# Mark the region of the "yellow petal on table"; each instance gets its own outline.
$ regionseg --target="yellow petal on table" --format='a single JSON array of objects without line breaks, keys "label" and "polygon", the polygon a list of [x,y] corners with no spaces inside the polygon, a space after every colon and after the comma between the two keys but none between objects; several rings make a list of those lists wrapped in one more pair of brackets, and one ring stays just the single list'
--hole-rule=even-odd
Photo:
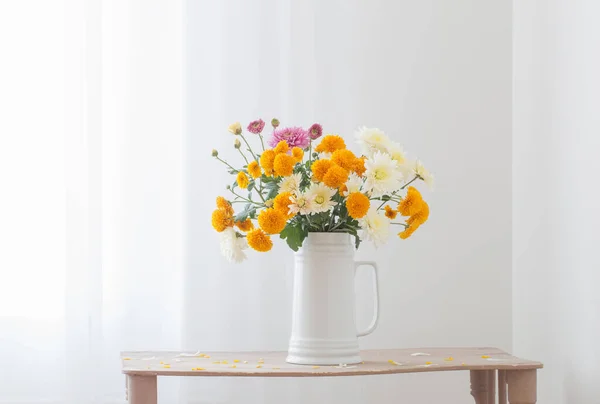
[{"label": "yellow petal on table", "polygon": [[162,366],[164,367],[162,368],[171,368],[171,365],[166,364]]},{"label": "yellow petal on table", "polygon": [[481,358],[486,359],[491,357],[487,355],[482,355]]},{"label": "yellow petal on table", "polygon": [[455,359],[451,356],[443,359],[446,361],[452,361]]},{"label": "yellow petal on table", "polygon": [[236,360],[235,358],[234,363],[238,363],[241,361],[237,359]]},{"label": "yellow petal on table", "polygon": [[262,365],[257,365],[256,368],[262,368]]},{"label": "yellow petal on table", "polygon": [[133,358],[128,357],[124,357],[123,360],[130,360]]}]

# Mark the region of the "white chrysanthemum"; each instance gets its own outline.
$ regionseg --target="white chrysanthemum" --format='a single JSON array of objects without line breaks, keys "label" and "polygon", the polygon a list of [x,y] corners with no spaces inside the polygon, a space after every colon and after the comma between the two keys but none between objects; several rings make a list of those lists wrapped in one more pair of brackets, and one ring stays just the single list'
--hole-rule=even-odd
[{"label": "white chrysanthemum", "polygon": [[222,254],[231,262],[239,263],[246,259],[246,255],[243,250],[245,250],[248,246],[245,237],[238,237],[239,234],[231,227],[227,227],[223,232],[219,233],[220,237],[220,246]]},{"label": "white chrysanthemum", "polygon": [[345,184],[347,189],[348,190],[344,192],[342,196],[346,196],[354,192],[360,192],[363,183],[363,179],[356,174],[355,173],[351,173],[349,177],[349,178]]},{"label": "white chrysanthemum", "polygon": [[401,145],[400,144],[396,142],[390,141],[387,147],[387,151],[390,155],[392,159],[396,161],[399,165],[402,165],[406,163],[406,155]]},{"label": "white chrysanthemum", "polygon": [[290,192],[296,194],[299,190],[300,184],[302,179],[302,175],[300,173],[296,173],[284,178],[279,185],[279,193],[286,192]]},{"label": "white chrysanthemum", "polygon": [[331,158],[332,154],[333,153],[323,152],[319,152],[318,155],[318,159],[321,160],[326,160]]},{"label": "white chrysanthemum", "polygon": [[302,194],[290,196],[290,206],[288,204],[289,212],[295,214],[301,214],[305,215],[315,213],[315,207],[313,198],[309,196]]},{"label": "white chrysanthemum", "polygon": [[363,218],[359,219],[359,224],[363,231],[363,236],[368,240],[373,241],[374,245],[378,247],[386,242],[389,236],[390,220],[382,213],[378,212],[376,207],[372,206]]},{"label": "white chrysanthemum", "polygon": [[357,142],[358,142],[362,149],[363,154],[370,158],[377,151],[383,152],[387,152],[388,147],[390,140],[384,132],[376,128],[370,128],[362,127],[357,130],[356,135]]},{"label": "white chrysanthemum", "polygon": [[364,175],[366,179],[364,186],[364,190],[368,192],[374,197],[379,197],[383,195],[390,194],[400,188],[403,175],[396,161],[392,159],[390,155],[382,152],[376,152],[373,157],[366,160],[365,165],[366,170]]},{"label": "white chrysanthemum", "polygon": [[430,189],[433,188],[434,182],[434,178],[433,174],[428,171],[419,160],[416,160],[413,164],[413,173],[418,176],[427,184]]},{"label": "white chrysanthemum", "polygon": [[317,213],[329,211],[333,207],[338,204],[331,199],[337,191],[326,186],[322,183],[312,183],[305,196],[313,201],[313,213]]}]

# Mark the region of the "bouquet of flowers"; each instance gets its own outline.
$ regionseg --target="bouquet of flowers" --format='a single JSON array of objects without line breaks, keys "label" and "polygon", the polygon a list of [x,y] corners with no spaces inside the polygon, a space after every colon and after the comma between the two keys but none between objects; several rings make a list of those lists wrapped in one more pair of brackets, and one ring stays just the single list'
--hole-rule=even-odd
[{"label": "bouquet of flowers", "polygon": [[[230,125],[228,129],[234,136],[234,146],[243,161],[242,166],[235,166],[221,158],[217,150],[212,150],[212,156],[225,165],[235,180],[226,187],[229,197],[217,196],[216,207],[212,214],[212,225],[221,237],[221,251],[231,262],[242,262],[246,257],[245,250],[249,247],[260,252],[268,252],[273,246],[272,236],[280,235],[295,252],[301,247],[309,232],[341,232],[353,235],[357,249],[363,238],[372,241],[377,247],[389,238],[390,225],[400,226],[398,236],[402,239],[409,238],[429,217],[429,207],[415,187],[417,180],[432,186],[433,177],[418,160],[408,160],[400,145],[390,139],[379,129],[362,127],[356,133],[356,139],[361,147],[361,155],[357,155],[347,148],[343,138],[333,134],[323,135],[322,125],[314,124],[306,130],[300,127],[280,128],[278,119],[271,120],[273,130],[266,147],[263,137],[265,122],[259,119],[250,123],[247,128],[249,134],[245,135],[239,122]],[[254,143],[260,143],[260,149],[251,147],[249,137],[254,137]]]}]

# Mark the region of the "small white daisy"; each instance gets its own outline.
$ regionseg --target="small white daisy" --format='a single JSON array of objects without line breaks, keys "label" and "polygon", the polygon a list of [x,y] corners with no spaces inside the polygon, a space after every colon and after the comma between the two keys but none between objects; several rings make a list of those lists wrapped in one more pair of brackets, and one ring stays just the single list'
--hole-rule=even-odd
[{"label": "small white daisy", "polygon": [[314,213],[314,202],[312,198],[307,196],[303,194],[296,195],[290,196],[290,200],[291,204],[288,207],[290,213],[297,214],[301,214],[305,215]]},{"label": "small white daisy", "polygon": [[225,258],[227,258],[230,262],[234,262],[239,263],[246,259],[246,255],[243,250],[245,250],[248,246],[245,238],[235,231],[232,227],[227,227],[223,232],[219,233],[220,237],[220,244],[221,252]]},{"label": "small white daisy", "polygon": [[379,197],[383,195],[390,194],[400,188],[403,175],[397,163],[389,154],[383,153],[378,151],[370,158],[366,160],[365,165],[366,170],[364,175],[366,179],[364,186],[364,190],[368,192],[374,197]]},{"label": "small white daisy", "polygon": [[363,218],[359,219],[359,223],[363,231],[363,234],[366,239],[373,241],[375,247],[378,247],[386,242],[389,236],[390,220],[382,213],[378,212],[376,207],[372,206]]},{"label": "small white daisy", "polygon": [[283,178],[279,185],[279,193],[286,192],[290,192],[296,194],[299,190],[300,184],[303,176],[299,173],[297,173]]},{"label": "small white daisy", "polygon": [[329,211],[333,207],[338,204],[330,199],[336,194],[336,190],[328,187],[321,183],[312,183],[305,196],[309,198],[313,201],[313,213],[317,213]]},{"label": "small white daisy", "polygon": [[377,151],[383,152],[387,152],[388,147],[390,140],[384,132],[379,129],[375,128],[370,128],[362,127],[357,130],[356,135],[357,142],[358,142],[362,149],[363,154],[370,158]]}]

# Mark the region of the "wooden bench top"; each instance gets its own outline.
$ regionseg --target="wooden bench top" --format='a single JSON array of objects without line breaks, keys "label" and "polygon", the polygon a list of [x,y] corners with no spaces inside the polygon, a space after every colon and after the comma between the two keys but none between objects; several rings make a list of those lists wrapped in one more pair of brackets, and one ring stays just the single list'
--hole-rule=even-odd
[{"label": "wooden bench top", "polygon": [[311,377],[373,375],[424,372],[468,370],[527,370],[543,368],[542,363],[518,358],[496,348],[420,348],[416,349],[385,349],[360,351],[364,362],[356,365],[320,366],[293,365],[285,362],[287,352],[158,352],[154,351],[136,352],[123,352],[121,356],[123,373],[128,375],[145,376],[210,376],[233,377]]}]

